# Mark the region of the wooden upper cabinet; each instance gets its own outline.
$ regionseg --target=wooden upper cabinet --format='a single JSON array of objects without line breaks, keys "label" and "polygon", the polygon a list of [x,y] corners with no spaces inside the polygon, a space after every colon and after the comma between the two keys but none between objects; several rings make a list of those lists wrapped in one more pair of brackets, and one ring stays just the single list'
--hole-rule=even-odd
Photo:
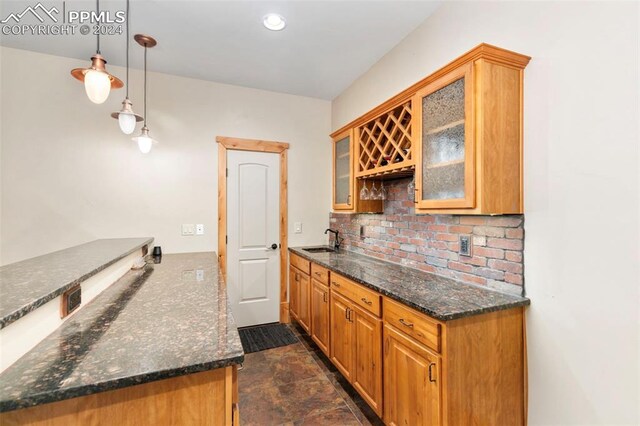
[{"label": "wooden upper cabinet", "polygon": [[416,207],[427,209],[458,208],[475,208],[475,182],[473,121],[473,88],[472,65],[466,64],[421,89],[414,97],[416,124],[416,157],[418,161],[416,168]]},{"label": "wooden upper cabinet", "polygon": [[336,135],[333,139],[333,201],[332,206],[335,211],[350,213],[354,213],[367,212],[374,213],[383,211],[383,205],[381,200],[360,200],[359,195],[365,180],[355,178],[354,169],[355,155],[353,131],[349,129]]},{"label": "wooden upper cabinet", "polygon": [[354,130],[355,148],[355,175],[359,178],[377,178],[398,177],[412,174],[415,163],[413,156],[412,143],[412,100],[407,100],[358,127]]},{"label": "wooden upper cabinet", "polygon": [[354,199],[353,195],[354,189],[353,160],[353,145],[352,132],[349,130],[337,136],[333,141],[333,210],[353,210],[354,206]]},{"label": "wooden upper cabinet", "polygon": [[[481,44],[367,113],[335,132],[332,136],[351,133],[355,142],[354,174],[356,179],[384,179],[414,174],[415,167],[416,212],[436,214],[523,214],[523,142],[522,135],[523,107],[523,74],[530,57],[485,44]],[[361,207],[355,211],[381,211]],[[354,196],[357,202],[358,187],[354,187]]]},{"label": "wooden upper cabinet", "polygon": [[523,214],[522,171],[522,84],[524,64],[520,68],[512,63],[503,63],[494,58],[480,58],[459,66],[425,86],[414,95],[416,141],[416,211],[428,213],[490,214]]}]

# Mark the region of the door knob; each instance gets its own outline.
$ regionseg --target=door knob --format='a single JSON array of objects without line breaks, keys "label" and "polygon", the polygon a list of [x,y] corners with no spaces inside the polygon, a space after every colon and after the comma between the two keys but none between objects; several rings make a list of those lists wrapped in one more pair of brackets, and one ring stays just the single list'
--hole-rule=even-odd
[{"label": "door knob", "polygon": [[267,249],[276,250],[278,248],[278,244],[274,243],[272,245],[267,247]]}]

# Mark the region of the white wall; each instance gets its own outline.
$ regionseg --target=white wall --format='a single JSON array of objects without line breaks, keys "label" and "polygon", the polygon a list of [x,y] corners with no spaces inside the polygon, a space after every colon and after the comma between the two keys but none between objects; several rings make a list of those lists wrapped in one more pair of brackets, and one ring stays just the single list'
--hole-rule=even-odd
[{"label": "white wall", "polygon": [[[68,74],[72,68],[85,66],[89,62],[1,47],[1,63],[2,122],[1,137],[1,234],[2,265],[98,238],[153,236],[166,253],[217,250],[217,135],[283,141],[291,144],[289,155],[289,241],[291,245],[325,243],[324,229],[328,226],[328,207],[330,202],[330,102],[155,73],[149,73],[149,125],[152,135],[161,142],[147,155],[141,154],[129,137],[120,133],[117,122],[108,115],[119,109],[125,90],[114,91],[103,105],[94,105],[86,97],[83,86]],[[132,98],[135,110],[142,113],[142,73],[132,70]],[[181,237],[181,223],[205,223],[205,237]],[[303,234],[293,234],[293,224],[296,220],[303,222]],[[107,66],[111,72],[124,79],[123,68]]]},{"label": "white wall", "polygon": [[529,425],[640,425],[639,277],[639,133],[638,2],[448,2],[333,102],[331,127],[335,130],[483,41],[532,56],[525,73],[525,286],[532,303],[527,316],[529,360]]}]

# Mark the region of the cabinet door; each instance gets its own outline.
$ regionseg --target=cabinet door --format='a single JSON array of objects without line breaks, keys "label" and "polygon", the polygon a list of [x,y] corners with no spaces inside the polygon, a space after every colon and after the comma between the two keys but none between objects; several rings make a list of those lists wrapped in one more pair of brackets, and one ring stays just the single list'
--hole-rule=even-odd
[{"label": "cabinet door", "polygon": [[299,285],[300,275],[303,274],[291,265],[289,268],[289,302],[290,316],[298,321],[299,303]]},{"label": "cabinet door", "polygon": [[332,291],[331,290],[330,295],[331,304],[330,309],[330,324],[331,328],[330,341],[331,341],[330,348],[331,360],[338,369],[348,381],[352,382],[352,376],[354,356],[353,335],[353,328],[348,316],[351,311],[351,302],[347,299]]},{"label": "cabinet door", "polygon": [[390,326],[385,323],[384,328],[384,420],[386,425],[396,425],[429,426],[440,425],[440,361],[438,356],[430,352],[427,348],[412,341]]},{"label": "cabinet door", "polygon": [[311,293],[311,337],[325,354],[328,356],[330,355],[329,348],[329,288],[313,278]]},{"label": "cabinet door", "polygon": [[311,318],[310,313],[310,292],[311,288],[309,275],[304,274],[300,274],[299,285],[299,303],[298,320],[301,326],[309,333],[310,331]]},{"label": "cabinet door", "polygon": [[355,359],[353,385],[356,389],[378,415],[382,416],[382,321],[378,318],[363,310],[354,306],[354,315],[351,316],[355,333],[354,345],[355,347]]},{"label": "cabinet door", "polygon": [[472,65],[469,64],[451,72],[427,86],[416,94],[413,100],[413,109],[415,118],[417,150],[416,167],[416,202],[418,208],[473,208],[475,204],[474,134]]},{"label": "cabinet door", "polygon": [[353,210],[353,160],[352,155],[353,151],[351,131],[347,131],[335,139],[333,143],[333,206],[334,210]]}]

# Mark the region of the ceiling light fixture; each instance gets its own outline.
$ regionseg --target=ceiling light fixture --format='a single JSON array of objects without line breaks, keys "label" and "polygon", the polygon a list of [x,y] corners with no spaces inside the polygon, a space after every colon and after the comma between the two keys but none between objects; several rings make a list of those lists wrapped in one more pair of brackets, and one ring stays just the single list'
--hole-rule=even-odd
[{"label": "ceiling light fixture", "polygon": [[263,23],[266,28],[273,31],[279,31],[285,28],[286,24],[285,20],[280,14],[270,13],[263,17]]},{"label": "ceiling light fixture", "polygon": [[147,111],[147,49],[156,46],[157,42],[153,37],[141,34],[137,34],[133,37],[140,45],[144,47],[144,124],[139,135],[131,139],[137,143],[141,152],[146,154],[150,151],[153,144],[158,142],[149,136],[149,130],[147,126],[147,120],[148,116]]},{"label": "ceiling light fixture", "polygon": [[111,117],[118,120],[119,126],[122,132],[127,135],[133,133],[137,122],[143,121],[143,117],[133,112],[131,101],[129,99],[129,46],[130,43],[129,38],[129,0],[126,0],[126,23],[125,21],[126,28],[126,96],[122,103],[122,108],[120,111],[112,113]]},{"label": "ceiling light fixture", "polygon": [[[88,68],[76,68],[71,71],[71,75],[80,81],[84,82],[86,94],[93,103],[100,104],[104,102],[108,97],[111,89],[117,89],[123,87],[123,83],[121,80],[107,72],[105,66],[107,62],[101,55],[100,50],[100,35],[98,30],[97,35],[97,47],[96,54],[91,57],[91,66]],[[96,0],[97,12],[99,16],[100,13],[99,0]]]}]

